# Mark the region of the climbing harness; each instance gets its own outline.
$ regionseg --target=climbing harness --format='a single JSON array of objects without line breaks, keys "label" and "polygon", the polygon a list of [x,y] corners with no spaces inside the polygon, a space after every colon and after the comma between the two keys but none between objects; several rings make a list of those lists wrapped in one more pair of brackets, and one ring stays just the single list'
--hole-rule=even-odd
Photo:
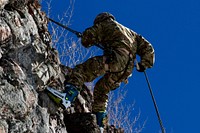
[{"label": "climbing harness", "polygon": [[[131,59],[131,54],[129,52],[129,58],[126,64],[125,69],[124,67],[121,71],[115,72],[110,72],[112,73],[116,73],[123,72],[123,73],[118,79],[118,80],[113,83],[115,84],[121,80],[123,78],[127,71],[131,62],[132,58]],[[129,76],[130,76],[130,75],[129,74]]]}]

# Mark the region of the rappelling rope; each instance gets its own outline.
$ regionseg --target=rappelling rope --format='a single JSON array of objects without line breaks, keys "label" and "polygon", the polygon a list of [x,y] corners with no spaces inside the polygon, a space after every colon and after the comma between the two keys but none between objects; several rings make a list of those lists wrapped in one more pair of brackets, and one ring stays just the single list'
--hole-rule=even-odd
[{"label": "rappelling rope", "polygon": [[[151,87],[150,82],[147,75],[146,71],[144,69],[144,73],[143,71],[146,80],[147,82],[147,83],[150,93],[154,106],[155,110],[156,110],[156,114],[159,122],[162,133],[165,133],[165,130],[161,119],[157,104],[156,105],[156,101]],[[138,68],[139,70],[138,66],[139,67],[137,59],[135,59],[137,69]]]},{"label": "rappelling rope", "polygon": [[148,86],[151,96],[153,102],[156,112],[160,126],[162,133],[165,133],[165,130],[161,119],[160,114],[158,110],[158,107],[156,103],[155,97],[154,97],[152,89],[146,72],[145,70],[144,73]]}]

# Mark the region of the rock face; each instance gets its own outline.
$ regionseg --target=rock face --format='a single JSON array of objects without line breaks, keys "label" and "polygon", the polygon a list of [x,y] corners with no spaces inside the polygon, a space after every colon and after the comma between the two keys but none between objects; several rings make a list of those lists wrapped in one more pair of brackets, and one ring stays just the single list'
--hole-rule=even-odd
[{"label": "rock face", "polygon": [[[91,113],[92,93],[84,85],[84,89],[78,97],[73,106],[69,109],[64,111],[58,107],[52,102],[44,91],[46,86],[53,86],[59,90],[63,90],[63,84],[65,79],[65,75],[70,72],[70,68],[61,65],[58,56],[57,51],[51,47],[51,36],[48,31],[47,25],[48,21],[45,14],[41,10],[40,5],[37,0],[1,0],[0,3],[0,133],[77,133],[98,133],[99,131],[94,114]],[[124,132],[113,128],[115,127],[108,127],[104,132]]]}]

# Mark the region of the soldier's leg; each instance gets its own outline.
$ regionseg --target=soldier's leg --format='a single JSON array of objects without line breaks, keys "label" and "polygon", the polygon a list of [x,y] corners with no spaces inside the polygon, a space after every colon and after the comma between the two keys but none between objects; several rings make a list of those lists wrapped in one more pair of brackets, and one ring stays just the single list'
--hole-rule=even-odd
[{"label": "soldier's leg", "polygon": [[132,73],[132,71],[134,64],[132,58],[130,58],[130,56],[126,54],[121,54],[116,52],[115,54],[115,58],[113,58],[113,62],[112,60],[108,65],[110,66],[108,67],[110,72],[106,73],[96,84],[94,90],[94,98],[93,111],[96,112],[101,111],[105,111],[106,109],[107,102],[108,98],[108,93],[112,90],[119,87],[120,83],[126,81],[127,77]]},{"label": "soldier's leg", "polygon": [[67,78],[66,82],[75,85],[73,86],[77,86],[78,88],[82,88],[81,87],[84,83],[85,82],[90,82],[92,81],[99,76],[105,74],[106,72],[105,65],[105,61],[106,57],[102,56],[95,56],[97,57],[93,57],[89,59],[85,62],[76,66],[75,67],[72,71],[70,75]]},{"label": "soldier's leg", "polygon": [[[92,106],[93,108],[93,112],[96,113],[97,118],[97,122],[100,127],[103,127],[105,123],[104,124],[104,119],[106,119],[106,111],[108,99],[108,94],[110,91],[115,89],[118,88],[121,82],[125,82],[130,74],[132,73],[133,65],[133,63],[128,64],[124,64],[127,65],[128,65],[125,70],[121,68],[125,68],[123,63],[112,63],[113,67],[111,67],[111,73],[108,73],[103,76],[96,84],[94,90],[94,101]],[[123,70],[125,71],[120,71]],[[113,72],[115,73],[112,73]]]},{"label": "soldier's leg", "polygon": [[97,123],[99,126],[100,127],[104,127],[104,126],[107,122],[107,115],[106,111],[108,99],[108,95],[110,91],[111,90],[116,88],[120,85],[119,84],[115,84],[115,85],[111,82],[110,77],[111,77],[110,74],[105,74],[96,84],[94,90],[93,97],[94,95],[94,101],[92,105],[92,109],[94,114],[95,112],[97,119]]},{"label": "soldier's leg", "polygon": [[76,66],[72,71],[68,78],[65,82],[65,90],[69,97],[67,98],[70,99],[74,99],[70,102],[73,102],[75,98],[76,98],[78,94],[77,92],[80,92],[85,81],[86,82],[90,82],[96,78],[97,77],[105,73],[105,61],[104,56],[97,56],[89,59],[85,62]]},{"label": "soldier's leg", "polygon": [[106,74],[97,82],[95,86],[93,96],[94,94],[94,101],[92,106],[93,108],[93,112],[97,112],[106,111],[108,99],[108,95],[111,89],[112,90],[118,88],[120,83],[116,83],[114,84],[115,80],[114,82],[112,78],[113,76],[113,74],[108,74],[110,73]]},{"label": "soldier's leg", "polygon": [[[65,108],[67,108],[71,106],[71,104],[76,98],[81,90],[84,83],[85,82],[89,82],[93,80],[97,77],[101,75],[105,74],[106,70],[105,69],[105,63],[104,63],[106,58],[103,56],[97,56],[89,59],[85,62],[76,66],[72,71],[70,75],[68,75],[68,79],[65,82],[65,90],[63,93],[59,93],[64,96],[65,96],[66,102]],[[48,89],[51,98],[58,104],[60,104],[61,99],[54,96],[54,93],[51,93],[55,90],[52,88],[48,88],[47,91]]]}]

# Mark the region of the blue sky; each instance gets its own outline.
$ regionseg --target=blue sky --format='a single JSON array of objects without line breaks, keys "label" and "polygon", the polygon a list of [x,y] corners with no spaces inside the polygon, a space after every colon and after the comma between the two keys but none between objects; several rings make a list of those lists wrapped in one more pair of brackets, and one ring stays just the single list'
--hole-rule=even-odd
[{"label": "blue sky", "polygon": [[[200,97],[200,82],[199,78],[200,74],[198,67],[200,65],[199,60],[200,55],[199,54],[200,46],[199,42],[200,30],[200,0],[169,0],[165,1],[155,0],[154,1],[144,0],[137,1],[133,0],[75,0],[73,15],[71,20],[70,27],[79,31],[84,31],[85,28],[92,26],[95,16],[100,13],[107,11],[111,13],[115,16],[117,21],[145,37],[154,46],[156,55],[156,61],[154,66],[152,69],[148,69],[147,72],[159,109],[163,123],[166,129],[167,133],[196,133],[200,132],[199,126],[200,114],[199,116],[200,109],[199,105]],[[144,74],[134,71],[132,76],[129,80],[129,84],[127,85],[128,93],[126,99],[128,103],[134,101],[136,102],[135,108],[141,110],[141,121],[148,119],[142,133],[158,133],[160,129],[153,104],[150,95],[147,84],[144,77]],[[68,0],[63,1],[52,1],[51,17],[56,18],[57,14],[61,15],[69,7],[70,3]]]}]

